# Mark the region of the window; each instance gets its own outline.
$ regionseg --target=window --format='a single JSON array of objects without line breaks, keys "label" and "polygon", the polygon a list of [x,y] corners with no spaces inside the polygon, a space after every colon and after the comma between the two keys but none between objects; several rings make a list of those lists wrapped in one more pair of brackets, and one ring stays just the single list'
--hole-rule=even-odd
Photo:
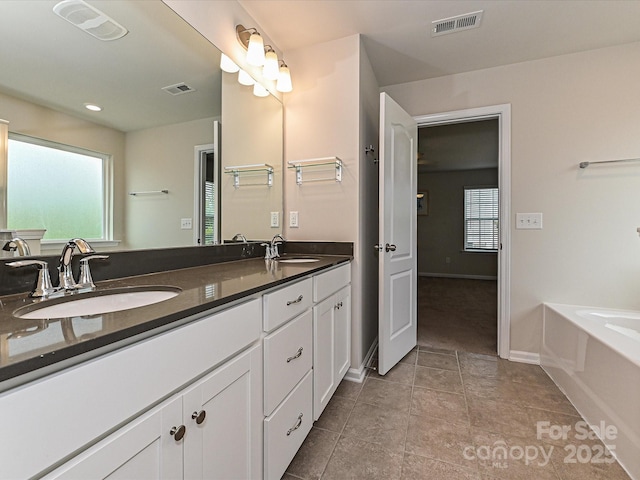
[{"label": "window", "polygon": [[498,188],[489,188],[465,187],[464,192],[464,251],[497,251],[499,242],[498,228],[499,212],[499,201]]},{"label": "window", "polygon": [[110,240],[111,209],[109,204],[111,156],[17,134],[10,134],[8,146],[7,189],[7,227],[11,229],[46,229],[44,240],[67,240],[74,237],[96,240]]}]

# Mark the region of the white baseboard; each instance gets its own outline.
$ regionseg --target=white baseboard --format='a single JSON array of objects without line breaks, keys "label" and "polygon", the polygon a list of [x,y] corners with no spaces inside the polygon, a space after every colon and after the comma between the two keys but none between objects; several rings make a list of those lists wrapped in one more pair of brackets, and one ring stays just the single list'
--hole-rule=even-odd
[{"label": "white baseboard", "polygon": [[379,343],[377,337],[367,353],[363,362],[358,368],[349,368],[344,378],[346,380],[359,383],[363,382],[366,376],[366,366],[370,364],[371,359],[375,352]]},{"label": "white baseboard", "polygon": [[509,360],[511,361],[530,364],[539,365],[541,364],[540,354],[538,353],[511,350],[509,353]]},{"label": "white baseboard", "polygon": [[434,273],[423,272],[419,272],[418,276],[426,277],[443,278],[456,278],[465,279],[486,280],[497,280],[497,276],[476,275],[458,274]]}]

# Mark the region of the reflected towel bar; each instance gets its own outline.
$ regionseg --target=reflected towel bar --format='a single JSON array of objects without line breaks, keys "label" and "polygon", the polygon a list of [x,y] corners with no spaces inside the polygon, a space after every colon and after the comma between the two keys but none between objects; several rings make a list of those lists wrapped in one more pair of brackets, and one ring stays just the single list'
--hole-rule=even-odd
[{"label": "reflected towel bar", "polygon": [[640,158],[632,158],[628,159],[620,159],[616,160],[600,161],[591,162],[587,161],[583,162],[580,162],[579,167],[579,168],[584,169],[588,167],[589,165],[600,164],[616,163],[635,162],[640,161]]},{"label": "reflected towel bar", "polygon": [[168,194],[169,193],[168,189],[162,189],[164,190],[150,191],[129,192],[129,195],[133,196],[144,195],[164,194]]}]

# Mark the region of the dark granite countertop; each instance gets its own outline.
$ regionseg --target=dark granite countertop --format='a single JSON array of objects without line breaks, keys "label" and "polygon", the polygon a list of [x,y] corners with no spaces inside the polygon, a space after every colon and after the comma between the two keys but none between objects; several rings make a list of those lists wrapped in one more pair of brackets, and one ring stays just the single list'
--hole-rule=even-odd
[{"label": "dark granite countertop", "polygon": [[17,309],[38,301],[23,293],[0,297],[0,391],[52,372],[126,344],[182,324],[185,318],[226,306],[283,284],[351,260],[349,255],[315,255],[319,262],[287,264],[276,262],[267,262],[260,257],[97,282],[97,290],[152,285],[174,286],[182,290],[176,297],[151,305],[123,311],[83,317],[30,320],[17,318],[12,313]]}]

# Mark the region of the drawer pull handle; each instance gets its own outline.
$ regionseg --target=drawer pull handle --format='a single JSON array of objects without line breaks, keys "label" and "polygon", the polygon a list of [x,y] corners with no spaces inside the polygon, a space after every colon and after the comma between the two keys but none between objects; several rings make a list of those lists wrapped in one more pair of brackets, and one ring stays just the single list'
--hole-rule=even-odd
[{"label": "drawer pull handle", "polygon": [[300,413],[297,419],[297,421],[295,425],[287,431],[287,436],[290,436],[291,433],[296,430],[300,427],[302,423],[303,413]]},{"label": "drawer pull handle", "polygon": [[295,304],[300,303],[303,299],[303,295],[300,295],[296,300],[288,301],[287,301],[286,305],[289,306],[293,304]]},{"label": "drawer pull handle", "polygon": [[169,431],[170,435],[174,436],[175,441],[178,442],[183,438],[186,432],[186,427],[183,425],[178,426],[180,427],[175,427],[175,426]]},{"label": "drawer pull handle", "polygon": [[303,351],[303,347],[300,347],[297,351],[295,355],[287,358],[287,363],[289,363],[293,360],[298,358],[302,355]]},{"label": "drawer pull handle", "polygon": [[205,409],[200,411],[194,411],[191,416],[191,418],[195,420],[198,425],[202,424],[204,421],[206,417],[206,413]]}]

